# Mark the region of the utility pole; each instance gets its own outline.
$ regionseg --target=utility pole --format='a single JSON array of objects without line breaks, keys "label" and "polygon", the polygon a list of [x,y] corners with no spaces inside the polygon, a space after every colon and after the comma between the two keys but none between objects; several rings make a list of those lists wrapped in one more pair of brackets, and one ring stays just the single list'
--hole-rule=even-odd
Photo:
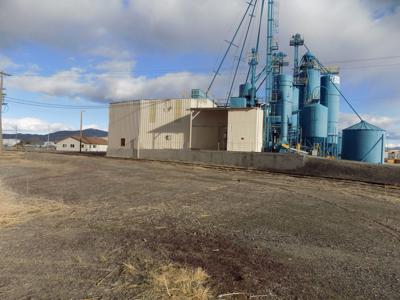
[{"label": "utility pole", "polygon": [[49,149],[50,137],[50,127],[49,125],[48,130],[47,145],[47,151]]},{"label": "utility pole", "polygon": [[4,76],[12,76],[10,75],[5,73],[1,71],[0,72],[0,154],[2,153],[3,149],[3,139],[2,120],[2,112],[4,103],[4,98],[3,89],[4,91],[3,82],[4,84],[3,80]]},{"label": "utility pole", "polygon": [[83,109],[80,113],[80,144],[79,148],[80,147],[79,151],[81,154],[82,150],[82,146],[83,130],[83,111],[84,113]]}]

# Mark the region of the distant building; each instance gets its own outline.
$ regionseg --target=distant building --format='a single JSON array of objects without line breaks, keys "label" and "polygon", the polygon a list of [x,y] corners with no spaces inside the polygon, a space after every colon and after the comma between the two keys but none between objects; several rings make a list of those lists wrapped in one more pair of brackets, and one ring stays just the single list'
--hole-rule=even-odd
[{"label": "distant building", "polygon": [[385,154],[385,158],[388,160],[400,160],[400,150],[387,150]]},{"label": "distant building", "polygon": [[56,143],[51,141],[47,142],[47,141],[43,143],[42,147],[47,148],[56,148]]},{"label": "distant building", "polygon": [[13,147],[17,145],[22,141],[18,139],[3,139],[3,146],[8,147]]},{"label": "distant building", "polygon": [[56,144],[56,151],[73,152],[79,152],[80,144],[83,152],[107,152],[108,144],[107,140],[105,138],[89,137],[84,137],[80,138],[80,136],[72,136],[59,141]]}]

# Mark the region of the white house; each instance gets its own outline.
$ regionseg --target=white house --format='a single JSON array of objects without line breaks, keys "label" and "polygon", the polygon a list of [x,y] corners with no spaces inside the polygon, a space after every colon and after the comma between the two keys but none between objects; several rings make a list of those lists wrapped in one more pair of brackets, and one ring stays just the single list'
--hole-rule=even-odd
[{"label": "white house", "polygon": [[105,138],[89,137],[84,137],[80,138],[80,136],[72,136],[59,141],[56,144],[56,151],[73,152],[79,152],[79,148],[81,144],[82,152],[107,152],[108,144],[107,140]]}]

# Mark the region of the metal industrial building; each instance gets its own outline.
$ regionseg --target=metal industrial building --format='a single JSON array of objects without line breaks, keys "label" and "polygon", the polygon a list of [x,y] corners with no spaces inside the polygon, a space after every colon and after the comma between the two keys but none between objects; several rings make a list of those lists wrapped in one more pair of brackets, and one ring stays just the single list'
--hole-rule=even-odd
[{"label": "metal industrial building", "polygon": [[263,110],[258,108],[218,108],[213,101],[206,99],[162,99],[160,100],[141,100],[111,103],[109,117],[109,140],[108,155],[115,157],[138,157],[141,150],[169,149],[174,150],[216,150],[261,152],[263,144]]}]

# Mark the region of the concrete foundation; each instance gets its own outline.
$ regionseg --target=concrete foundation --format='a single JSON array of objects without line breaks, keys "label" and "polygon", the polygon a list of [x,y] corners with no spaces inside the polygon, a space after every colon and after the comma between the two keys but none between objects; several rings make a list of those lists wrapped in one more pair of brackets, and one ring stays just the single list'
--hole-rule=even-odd
[{"label": "concrete foundation", "polygon": [[362,163],[345,161],[338,161],[292,154],[242,152],[178,150],[140,150],[139,153],[136,149],[132,150],[126,149],[108,149],[107,157],[141,159],[150,160],[192,163],[203,165],[225,166],[266,171],[282,172],[290,174],[323,177],[368,182],[382,184],[400,185],[400,167],[384,165],[374,165]]}]

